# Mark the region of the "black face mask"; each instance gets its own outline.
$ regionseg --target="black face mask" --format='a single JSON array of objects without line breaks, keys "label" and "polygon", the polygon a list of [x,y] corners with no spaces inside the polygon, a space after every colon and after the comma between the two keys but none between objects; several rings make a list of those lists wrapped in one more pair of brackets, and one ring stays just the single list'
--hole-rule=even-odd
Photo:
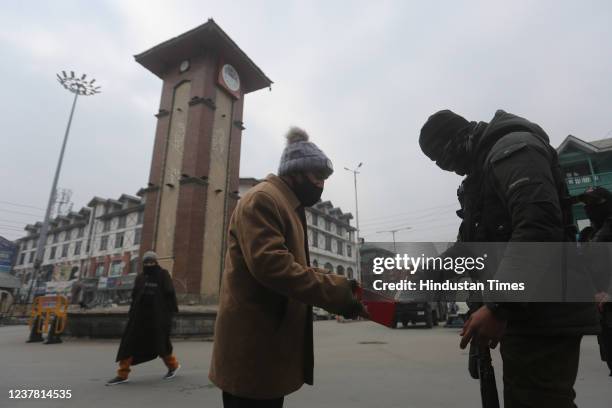
[{"label": "black face mask", "polygon": [[595,204],[585,205],[584,209],[587,216],[594,226],[595,228],[599,229],[607,218],[612,214],[609,207],[606,202],[599,204]]},{"label": "black face mask", "polygon": [[305,207],[309,207],[313,205],[318,202],[323,192],[323,188],[317,186],[304,177],[303,181],[300,182],[294,181],[292,188],[293,191],[302,205]]},{"label": "black face mask", "polygon": [[442,169],[448,171],[453,171],[459,175],[463,176],[469,173],[470,167],[473,160],[472,153],[474,141],[474,131],[476,126],[476,122],[472,122],[469,127],[464,129],[452,137],[440,152],[438,157],[435,163]]},{"label": "black face mask", "polygon": [[159,267],[158,265],[152,265],[148,266],[143,266],[143,272],[146,274],[151,274],[157,271]]}]

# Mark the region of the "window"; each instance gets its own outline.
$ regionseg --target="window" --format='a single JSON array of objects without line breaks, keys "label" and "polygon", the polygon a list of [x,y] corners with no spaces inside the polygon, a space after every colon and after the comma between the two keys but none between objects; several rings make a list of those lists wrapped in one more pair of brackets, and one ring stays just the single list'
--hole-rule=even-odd
[{"label": "window", "polygon": [[28,261],[29,263],[33,263],[34,262],[35,252],[36,251],[31,251],[33,252],[30,252]]},{"label": "window", "polygon": [[134,257],[130,262],[130,268],[129,273],[138,273],[139,269],[139,259],[138,257]]},{"label": "window", "polygon": [[352,247],[351,245],[347,245],[347,255],[348,257],[352,257]]},{"label": "window", "polygon": [[78,230],[77,234],[77,238],[82,238],[84,236],[84,232],[85,228],[84,227],[80,227]]},{"label": "window", "polygon": [[343,236],[343,227],[339,225],[337,225],[337,233],[339,236]]},{"label": "window", "polygon": [[118,227],[119,229],[127,227],[126,226],[126,216],[124,215],[122,216],[120,216],[118,220]]},{"label": "window", "polygon": [[314,248],[318,248],[318,241],[319,237],[318,235],[318,231],[314,230],[313,229],[312,241],[312,245]]},{"label": "window", "polygon": [[124,238],[124,234],[122,231],[121,233],[117,233],[115,237],[115,243],[114,247],[117,248],[122,248],[123,246]]},{"label": "window", "polygon": [[334,269],[332,264],[328,262],[329,263],[325,263],[324,268],[325,269],[331,272],[333,272]]},{"label": "window", "polygon": [[111,221],[107,219],[108,220],[104,220],[103,225],[103,232],[107,232],[110,231]]},{"label": "window", "polygon": [[108,244],[108,235],[106,236],[102,236],[100,242],[100,250],[107,250]]},{"label": "window", "polygon": [[53,233],[52,239],[52,243],[58,243],[59,239],[59,234],[55,233],[54,235]]},{"label": "window", "polygon": [[64,258],[68,256],[68,254],[69,244],[64,244],[62,247],[61,257]]},{"label": "window", "polygon": [[67,230],[65,233],[65,236],[64,241],[70,241],[71,239],[72,232],[71,230]]},{"label": "window", "polygon": [[55,259],[56,251],[56,247],[54,246],[55,247],[51,247],[49,258],[50,259]]},{"label": "window", "polygon": [[313,260],[312,265],[313,267],[318,268],[319,265],[317,260],[315,260],[317,259]]},{"label": "window", "polygon": [[141,241],[142,230],[141,228],[137,228],[134,232],[134,236],[133,245],[139,245]]},{"label": "window", "polygon": [[139,211],[137,214],[137,225],[141,225],[143,223],[144,211]]},{"label": "window", "polygon": [[112,262],[110,267],[109,276],[121,276],[123,271],[123,265],[122,261],[118,260]]},{"label": "window", "polygon": [[95,272],[97,277],[103,276],[105,271],[105,268],[103,263],[98,263],[96,267],[96,271]]},{"label": "window", "polygon": [[354,275],[353,274],[353,269],[350,267],[348,267],[347,270],[347,276],[349,279],[353,279]]},{"label": "window", "polygon": [[79,241],[75,243],[74,254],[75,255],[80,255],[81,251],[82,241]]},{"label": "window", "polygon": [[343,250],[343,242],[341,240],[337,240],[337,252],[339,255],[343,255],[344,251]]},{"label": "window", "polygon": [[21,245],[21,251],[23,251],[27,249],[28,247],[28,241],[23,241]]},{"label": "window", "polygon": [[331,224],[330,220],[326,219],[325,222],[325,230],[327,231],[331,231]]},{"label": "window", "polygon": [[25,255],[26,255],[25,253],[21,253],[19,260],[19,265],[23,265],[25,261]]},{"label": "window", "polygon": [[312,215],[312,223],[314,226],[318,226],[318,215],[314,213]]},{"label": "window", "polygon": [[338,265],[336,271],[338,275],[344,275],[344,267],[342,265]]},{"label": "window", "polygon": [[332,246],[331,242],[332,242],[331,236],[327,235],[325,237],[325,250],[331,251],[332,250]]}]

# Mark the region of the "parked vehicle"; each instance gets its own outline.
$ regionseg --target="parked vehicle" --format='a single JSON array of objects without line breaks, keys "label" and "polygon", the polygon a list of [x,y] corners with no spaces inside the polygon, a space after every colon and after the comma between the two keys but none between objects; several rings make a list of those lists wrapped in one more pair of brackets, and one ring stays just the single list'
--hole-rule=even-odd
[{"label": "parked vehicle", "polygon": [[440,321],[446,321],[447,317],[447,306],[446,302],[440,301],[433,299],[434,295],[428,292],[408,291],[398,291],[395,296],[395,301],[396,305],[395,312],[395,318],[391,328],[396,328],[400,322],[405,328],[410,323],[414,324],[419,323],[425,323],[426,327],[430,328],[438,325]]}]

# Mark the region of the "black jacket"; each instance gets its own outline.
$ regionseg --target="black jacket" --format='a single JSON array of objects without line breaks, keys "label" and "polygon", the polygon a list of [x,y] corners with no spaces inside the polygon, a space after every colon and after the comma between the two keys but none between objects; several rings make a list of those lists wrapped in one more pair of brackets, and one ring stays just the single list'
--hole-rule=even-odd
[{"label": "black jacket", "polygon": [[172,345],[170,341],[170,334],[173,314],[178,312],[177,301],[171,277],[167,271],[157,266],[154,270],[137,275],[134,285],[128,323],[124,332],[118,352],[116,361],[132,357],[134,365],[154,359],[158,356],[166,356],[172,354]]},{"label": "black jacket", "polygon": [[[567,196],[567,189],[559,167],[555,149],[550,146],[548,136],[539,126],[519,117],[499,110],[489,124],[480,124],[477,128],[477,143],[474,149],[473,169],[463,183],[465,192],[463,207],[464,222],[461,228],[462,240],[469,242],[564,242],[571,233],[567,232],[571,218],[570,207],[563,204]],[[596,333],[598,328],[595,304],[528,303],[530,304],[506,304],[509,315],[508,334],[575,334]],[[525,269],[525,262],[533,262],[511,246],[500,256],[494,277],[504,281],[504,277],[513,277],[515,281]]]}]

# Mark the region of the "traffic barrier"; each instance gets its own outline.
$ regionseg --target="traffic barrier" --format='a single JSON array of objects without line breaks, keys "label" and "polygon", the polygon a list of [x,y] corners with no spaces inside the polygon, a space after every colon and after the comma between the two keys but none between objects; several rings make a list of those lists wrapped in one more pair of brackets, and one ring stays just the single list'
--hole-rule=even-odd
[{"label": "traffic barrier", "polygon": [[30,323],[30,334],[28,339],[25,343],[43,342],[44,340],[42,334],[42,326],[41,328],[42,321],[40,317],[36,316],[35,318],[31,319]]},{"label": "traffic barrier", "polygon": [[63,296],[40,296],[35,298],[32,306],[30,322],[31,330],[30,337],[27,342],[39,342],[43,341],[43,333],[48,333],[48,337],[44,344],[52,344],[61,343],[60,335],[64,330],[66,326],[68,302],[67,298]]}]

